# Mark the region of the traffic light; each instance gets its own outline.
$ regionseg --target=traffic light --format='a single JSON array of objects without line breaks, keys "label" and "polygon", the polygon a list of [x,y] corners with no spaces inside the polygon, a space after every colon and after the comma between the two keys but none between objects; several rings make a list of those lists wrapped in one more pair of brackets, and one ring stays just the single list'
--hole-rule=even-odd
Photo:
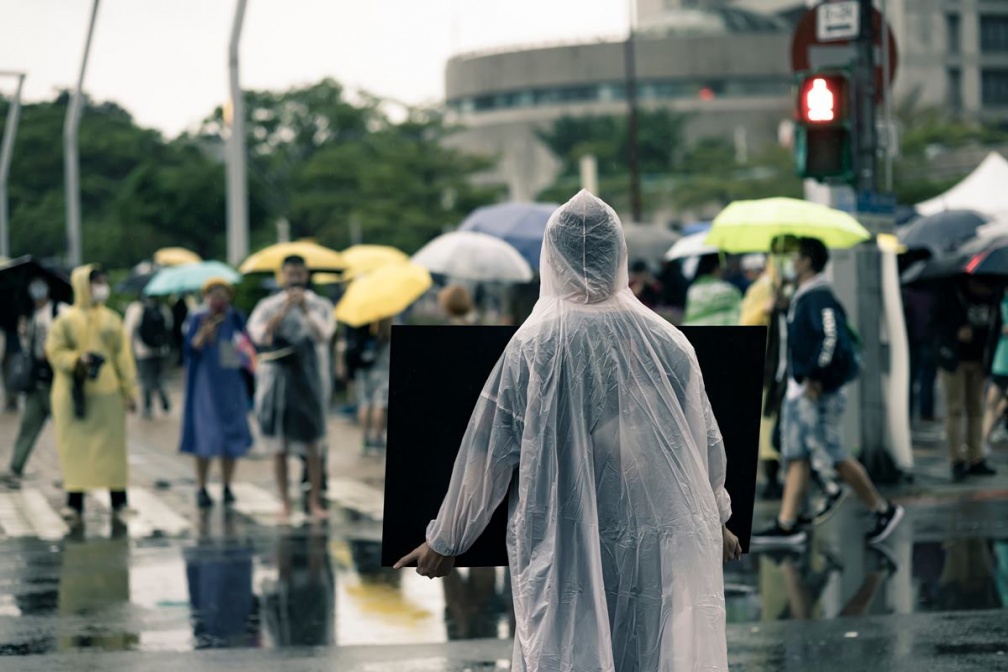
[{"label": "traffic light", "polygon": [[798,80],[796,108],[795,156],[799,175],[825,181],[845,181],[853,178],[852,105],[852,84],[850,75],[844,71],[831,70],[800,73]]}]

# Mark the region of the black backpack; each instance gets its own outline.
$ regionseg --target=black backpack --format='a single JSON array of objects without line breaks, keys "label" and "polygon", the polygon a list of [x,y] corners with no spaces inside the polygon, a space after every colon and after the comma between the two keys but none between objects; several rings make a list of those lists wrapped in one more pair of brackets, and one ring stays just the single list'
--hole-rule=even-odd
[{"label": "black backpack", "polygon": [[138,332],[141,342],[145,345],[151,348],[161,348],[168,344],[170,336],[166,320],[160,306],[154,306],[150,307],[145,307],[139,327]]}]

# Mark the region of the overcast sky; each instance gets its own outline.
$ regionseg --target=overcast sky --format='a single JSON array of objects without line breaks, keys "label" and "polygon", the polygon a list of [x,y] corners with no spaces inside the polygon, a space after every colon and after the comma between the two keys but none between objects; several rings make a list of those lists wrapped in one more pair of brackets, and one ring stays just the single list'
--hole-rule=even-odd
[{"label": "overcast sky", "polygon": [[[409,103],[433,102],[442,98],[444,63],[451,54],[490,47],[621,34],[628,26],[626,0],[248,0],[241,50],[243,88],[282,89],[333,77],[345,85]],[[160,129],[171,137],[194,125],[227,98],[227,43],[236,0],[101,0],[84,89],[98,100],[113,100],[129,110],[140,124]],[[92,0],[0,0],[0,70],[26,70],[26,100],[49,99],[59,88],[71,88],[76,81]],[[13,91],[13,79],[2,78],[0,89],[7,96]]]}]

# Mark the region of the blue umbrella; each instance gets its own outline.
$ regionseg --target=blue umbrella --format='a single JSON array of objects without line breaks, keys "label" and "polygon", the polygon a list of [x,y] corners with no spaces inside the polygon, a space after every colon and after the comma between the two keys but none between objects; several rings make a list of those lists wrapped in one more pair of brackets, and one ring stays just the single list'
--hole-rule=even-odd
[{"label": "blue umbrella", "polygon": [[697,222],[693,222],[684,226],[682,230],[683,237],[703,232],[707,232],[711,229],[712,225],[710,221],[699,221]]},{"label": "blue umbrella", "polygon": [[144,293],[153,296],[160,296],[200,291],[206,281],[215,278],[221,278],[231,283],[237,283],[242,276],[231,267],[221,262],[215,261],[202,261],[199,262],[164,268],[158,271],[144,288]]},{"label": "blue umbrella", "polygon": [[506,203],[477,208],[461,223],[460,230],[484,233],[506,241],[518,250],[534,269],[538,269],[539,265],[542,241],[548,219],[559,205],[554,204],[532,203]]}]

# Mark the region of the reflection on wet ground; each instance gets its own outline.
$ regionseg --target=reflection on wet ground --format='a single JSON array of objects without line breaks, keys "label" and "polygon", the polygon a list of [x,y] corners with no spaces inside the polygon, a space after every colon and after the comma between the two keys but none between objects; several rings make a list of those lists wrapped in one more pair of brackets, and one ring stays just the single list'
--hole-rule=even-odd
[{"label": "reflection on wet ground", "polygon": [[[154,539],[133,543],[121,529],[95,530],[54,543],[35,540],[0,541],[0,654],[29,654],[80,649],[166,651],[213,648],[272,648],[435,643],[463,639],[510,638],[514,628],[508,577],[502,569],[461,570],[445,581],[428,581],[409,571],[398,572],[380,567],[380,543],[373,528],[362,534],[304,528],[274,537],[234,516],[217,514],[200,519],[196,536],[186,540]],[[908,518],[883,549],[866,549],[859,539],[865,520],[855,504],[847,503],[830,524],[816,531],[808,552],[778,551],[749,556],[725,568],[728,621],[736,623],[795,619],[822,620],[854,616],[1006,608],[1008,597],[1008,500],[932,503],[908,507]]]}]

